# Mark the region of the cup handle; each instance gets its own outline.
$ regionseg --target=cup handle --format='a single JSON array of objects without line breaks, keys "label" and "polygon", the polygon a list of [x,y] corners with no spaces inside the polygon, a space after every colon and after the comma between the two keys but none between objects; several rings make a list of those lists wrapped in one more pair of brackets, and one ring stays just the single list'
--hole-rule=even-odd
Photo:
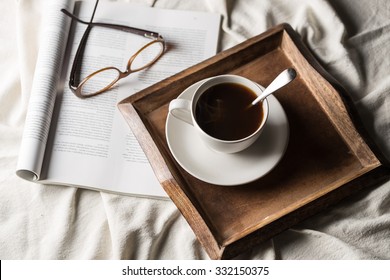
[{"label": "cup handle", "polygon": [[171,113],[174,117],[187,123],[191,125],[193,125],[191,114],[191,101],[186,99],[174,99],[170,102],[169,107],[169,113]]}]

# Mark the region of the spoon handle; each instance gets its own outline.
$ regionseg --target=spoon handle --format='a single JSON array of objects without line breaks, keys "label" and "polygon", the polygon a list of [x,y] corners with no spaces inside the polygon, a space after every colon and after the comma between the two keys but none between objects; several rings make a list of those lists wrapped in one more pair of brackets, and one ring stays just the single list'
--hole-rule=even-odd
[{"label": "spoon handle", "polygon": [[296,76],[296,71],[292,68],[288,68],[280,73],[271,83],[262,93],[262,94],[257,97],[251,104],[254,105],[258,103],[260,101],[264,99],[269,95],[273,93],[277,90],[291,82]]}]

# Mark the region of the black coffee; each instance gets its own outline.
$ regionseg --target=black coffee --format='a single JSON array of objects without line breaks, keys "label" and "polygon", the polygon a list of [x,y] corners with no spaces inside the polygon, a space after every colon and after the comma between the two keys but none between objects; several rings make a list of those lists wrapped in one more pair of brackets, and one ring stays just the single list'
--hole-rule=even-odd
[{"label": "black coffee", "polygon": [[257,130],[261,123],[264,116],[261,102],[251,107],[251,103],[257,96],[252,90],[242,85],[234,83],[223,83],[211,87],[202,94],[197,103],[195,111],[195,118],[201,129],[211,136],[223,140],[236,140],[244,138],[250,135]]}]

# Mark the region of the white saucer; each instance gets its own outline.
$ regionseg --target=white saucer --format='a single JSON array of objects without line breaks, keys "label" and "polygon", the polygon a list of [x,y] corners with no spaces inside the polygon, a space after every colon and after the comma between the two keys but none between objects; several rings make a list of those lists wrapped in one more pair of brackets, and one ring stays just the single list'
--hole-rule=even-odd
[{"label": "white saucer", "polygon": [[[213,184],[229,186],[244,184],[256,180],[270,172],[279,162],[284,154],[288,143],[289,133],[289,127],[287,117],[280,103],[275,97],[271,95],[267,98],[269,103],[269,116],[264,130],[257,141],[248,148],[240,152],[232,154],[227,154],[216,152],[207,147],[199,137],[192,126],[168,114],[166,125],[166,135],[169,148],[174,157],[183,169],[195,177],[203,181]],[[178,98],[190,99],[201,81],[186,89]]]}]

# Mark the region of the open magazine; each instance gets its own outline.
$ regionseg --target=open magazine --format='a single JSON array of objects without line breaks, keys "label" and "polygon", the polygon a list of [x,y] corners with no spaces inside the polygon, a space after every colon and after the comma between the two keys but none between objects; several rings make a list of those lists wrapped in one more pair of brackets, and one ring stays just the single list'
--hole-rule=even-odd
[{"label": "open magazine", "polygon": [[[86,26],[75,21],[71,24],[71,19],[60,11],[63,7],[88,23],[95,5],[94,1],[78,1],[52,1],[45,14],[43,24],[44,28],[32,88],[16,174],[25,179],[46,184],[54,184],[69,185],[110,192],[140,196],[166,197],[165,193],[155,177],[147,159],[116,106],[119,101],[132,94],[216,54],[220,22],[220,15],[202,12],[166,10],[124,3],[99,1],[93,21],[125,25],[155,31],[163,36],[168,45],[167,52],[151,67],[122,79],[110,90],[100,95],[85,99],[78,98],[68,89],[69,74],[77,48]],[[138,49],[144,39],[136,35],[116,30],[93,27],[90,34],[84,51],[82,69],[88,73],[110,65],[125,70],[127,61]]]}]

